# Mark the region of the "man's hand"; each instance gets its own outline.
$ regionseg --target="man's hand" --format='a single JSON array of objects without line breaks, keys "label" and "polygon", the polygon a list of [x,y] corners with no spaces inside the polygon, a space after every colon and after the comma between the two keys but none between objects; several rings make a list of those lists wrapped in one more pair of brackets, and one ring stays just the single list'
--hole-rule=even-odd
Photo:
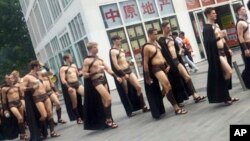
[{"label": "man's hand", "polygon": [[127,73],[124,77],[126,80],[129,79],[129,75]]},{"label": "man's hand", "polygon": [[170,69],[170,68],[169,64],[165,70],[166,73],[168,73]]},{"label": "man's hand", "polygon": [[146,83],[149,85],[151,85],[153,82],[151,78],[149,76],[146,80]]},{"label": "man's hand", "polygon": [[233,55],[233,51],[230,49],[228,50],[231,56]]},{"label": "man's hand", "polygon": [[118,77],[115,79],[120,83],[122,83],[122,78]]},{"label": "man's hand", "polygon": [[249,49],[245,49],[245,51],[244,52],[246,57],[250,57],[250,53]]}]

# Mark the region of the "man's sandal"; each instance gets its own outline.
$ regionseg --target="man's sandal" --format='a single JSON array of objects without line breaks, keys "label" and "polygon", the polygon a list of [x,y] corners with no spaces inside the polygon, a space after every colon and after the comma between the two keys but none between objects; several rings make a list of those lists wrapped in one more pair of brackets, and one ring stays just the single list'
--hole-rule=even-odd
[{"label": "man's sandal", "polygon": [[29,140],[30,139],[27,134],[24,134],[20,135],[20,140]]},{"label": "man's sandal", "polygon": [[79,118],[78,120],[77,118],[77,124],[83,124],[83,120]]},{"label": "man's sandal", "polygon": [[175,114],[178,115],[187,114],[188,112],[188,111],[182,108],[175,110]]},{"label": "man's sandal", "polygon": [[195,98],[194,99],[195,103],[197,103],[203,101],[204,101],[207,96],[199,96]]},{"label": "man's sandal", "polygon": [[231,98],[232,103],[233,102],[235,102],[239,101],[239,98]]},{"label": "man's sandal", "polygon": [[67,122],[61,119],[57,121],[59,122],[57,123],[65,124]]},{"label": "man's sandal", "polygon": [[54,131],[53,130],[50,134],[51,137],[59,137],[61,135],[59,134]]},{"label": "man's sandal", "polygon": [[110,121],[106,121],[106,125],[111,128],[114,129],[118,127],[118,125],[114,122],[111,120]]}]

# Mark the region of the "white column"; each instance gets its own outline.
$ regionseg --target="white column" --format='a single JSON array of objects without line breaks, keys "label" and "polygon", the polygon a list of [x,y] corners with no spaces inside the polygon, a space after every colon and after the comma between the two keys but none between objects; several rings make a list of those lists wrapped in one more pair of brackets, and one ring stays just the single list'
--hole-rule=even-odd
[{"label": "white column", "polygon": [[195,36],[194,31],[193,29],[191,20],[186,6],[186,1],[184,0],[172,0],[175,10],[179,25],[181,31],[185,32],[186,37],[189,39],[192,46],[193,50],[196,55],[194,57],[193,55],[194,62],[201,60],[201,58],[197,42]]}]

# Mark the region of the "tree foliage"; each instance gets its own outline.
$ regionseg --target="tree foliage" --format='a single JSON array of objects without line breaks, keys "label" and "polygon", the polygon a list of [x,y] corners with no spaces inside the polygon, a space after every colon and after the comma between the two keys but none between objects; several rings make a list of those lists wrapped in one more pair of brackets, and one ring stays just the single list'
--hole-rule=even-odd
[{"label": "tree foliage", "polygon": [[9,73],[14,69],[18,70],[22,73],[26,73],[28,68],[28,64],[31,60],[35,59],[35,55],[34,51],[25,21],[24,16],[22,12],[19,0],[0,0],[0,55],[0,81],[2,81],[4,75]]}]

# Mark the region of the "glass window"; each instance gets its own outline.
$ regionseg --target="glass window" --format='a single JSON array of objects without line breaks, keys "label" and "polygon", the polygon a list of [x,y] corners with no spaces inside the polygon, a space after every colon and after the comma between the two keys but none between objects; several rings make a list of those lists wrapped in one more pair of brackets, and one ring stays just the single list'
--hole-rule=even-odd
[{"label": "glass window", "polygon": [[157,0],[157,5],[158,3],[159,10],[162,16],[163,15],[167,15],[175,13],[173,5],[172,0]]},{"label": "glass window", "polygon": [[213,0],[203,0],[201,1],[203,6],[207,6],[213,4],[215,4],[215,1]]},{"label": "glass window", "polygon": [[38,6],[38,5],[37,3],[34,9],[34,13],[38,24],[39,30],[41,34],[42,37],[44,37],[46,33],[46,31],[42,18],[40,10]]},{"label": "glass window", "polygon": [[39,31],[38,28],[37,22],[35,18],[33,10],[31,10],[30,16],[30,20],[32,21],[30,21],[33,28],[35,35],[34,33],[37,43],[40,43],[41,39],[41,36]]},{"label": "glass window", "polygon": [[54,20],[60,15],[61,11],[60,5],[58,0],[48,0],[51,12]]},{"label": "glass window", "polygon": [[138,22],[141,20],[140,15],[138,9],[138,5],[137,7],[136,1],[132,0],[128,1],[120,2],[119,5],[121,10],[122,16],[122,17],[125,23],[128,24]]},{"label": "glass window", "polygon": [[63,49],[64,49],[70,46],[71,44],[70,37],[69,39],[69,34],[67,33],[65,33],[60,39],[61,44]]},{"label": "glass window", "polygon": [[100,8],[102,15],[104,23],[106,28],[114,27],[117,26],[122,25],[122,23],[118,8],[116,4],[112,4],[108,5],[102,6]]},{"label": "glass window", "polygon": [[53,56],[52,48],[51,47],[49,42],[45,47],[45,49],[46,53],[49,58]]},{"label": "glass window", "polygon": [[62,3],[64,8],[73,0],[61,0]]},{"label": "glass window", "polygon": [[[79,57],[81,57],[78,59],[82,60],[80,62],[82,63],[84,58],[88,55],[86,47],[85,42],[84,40],[81,40],[75,44],[76,49]],[[85,41],[87,39],[86,37]]]},{"label": "glass window", "polygon": [[186,3],[188,10],[197,8],[201,7],[200,2],[199,0],[186,0]]},{"label": "glass window", "polygon": [[38,1],[40,8],[44,21],[47,31],[52,24],[52,20],[48,7],[46,0],[38,0]]},{"label": "glass window", "polygon": [[180,31],[179,26],[177,19],[177,17],[175,16],[169,16],[171,17],[166,17],[162,19],[164,23],[165,22],[169,22],[172,29],[172,32],[175,31],[179,32]]},{"label": "glass window", "polygon": [[28,29],[31,39],[34,49],[35,47],[36,49],[37,43],[36,39],[34,35],[34,31],[31,24],[30,17],[27,21],[27,25]]},{"label": "glass window", "polygon": [[50,41],[51,45],[52,48],[55,53],[60,51],[61,49],[59,44],[58,41],[57,37],[55,37]]},{"label": "glass window", "polygon": [[143,18],[146,19],[158,17],[158,13],[156,8],[156,4],[155,4],[154,0],[139,0],[139,5]]},{"label": "glass window", "polygon": [[73,18],[74,19],[70,21],[69,24],[70,31],[72,35],[74,41],[76,41],[83,37],[86,33],[82,19],[80,14],[77,15],[77,16]]}]

